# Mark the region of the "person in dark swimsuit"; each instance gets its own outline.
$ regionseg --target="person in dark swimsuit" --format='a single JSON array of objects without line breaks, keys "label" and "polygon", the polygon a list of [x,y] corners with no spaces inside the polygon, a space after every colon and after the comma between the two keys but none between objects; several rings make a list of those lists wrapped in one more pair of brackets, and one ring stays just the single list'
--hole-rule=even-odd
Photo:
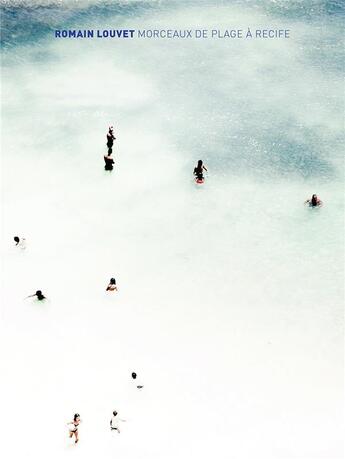
[{"label": "person in dark swimsuit", "polygon": [[203,161],[201,160],[199,160],[197,165],[194,169],[194,172],[193,172],[197,180],[201,181],[204,180],[203,172],[204,170],[207,171],[207,168],[203,165]]},{"label": "person in dark swimsuit", "polygon": [[320,199],[316,194],[313,194],[311,199],[307,199],[304,204],[308,204],[310,208],[311,207],[319,207],[323,205],[323,203]]},{"label": "person in dark swimsuit", "polygon": [[109,171],[113,170],[113,166],[114,162],[113,158],[111,157],[113,144],[114,140],[116,139],[113,132],[113,126],[110,126],[107,135],[107,141],[108,155],[104,155],[105,166],[105,170]]},{"label": "person in dark swimsuit", "polygon": [[106,167],[104,167],[106,171],[110,171],[114,169],[113,168],[114,161],[111,155],[112,154],[109,154],[104,156],[105,166]]},{"label": "person in dark swimsuit", "polygon": [[106,156],[104,156],[105,166],[106,167],[104,167],[106,171],[110,171],[114,169],[113,168],[114,161],[110,154]]},{"label": "person in dark swimsuit", "polygon": [[67,423],[68,426],[70,426],[69,429],[69,438],[72,438],[74,434],[75,438],[75,443],[78,443],[79,439],[78,432],[78,428],[81,421],[80,416],[78,413],[76,413],[72,422]]},{"label": "person in dark swimsuit", "polygon": [[35,294],[29,296],[26,298],[34,297],[36,296],[39,301],[41,301],[47,298],[43,295],[41,290],[37,290]]},{"label": "person in dark swimsuit", "polygon": [[110,126],[107,135],[107,140],[108,154],[110,155],[112,152],[113,141],[116,139],[113,133],[113,126]]}]

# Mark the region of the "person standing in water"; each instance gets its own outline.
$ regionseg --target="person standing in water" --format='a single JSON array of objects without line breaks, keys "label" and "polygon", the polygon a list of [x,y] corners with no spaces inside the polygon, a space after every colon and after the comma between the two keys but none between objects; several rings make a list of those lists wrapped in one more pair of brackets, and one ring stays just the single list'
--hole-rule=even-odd
[{"label": "person standing in water", "polygon": [[45,300],[46,298],[42,293],[42,291],[41,290],[37,290],[35,293],[35,294],[27,296],[26,298],[36,297],[34,296],[36,296],[39,301]]},{"label": "person standing in water", "polygon": [[107,135],[107,142],[108,154],[110,155],[112,153],[113,141],[116,139],[113,132],[113,126],[110,126]]},{"label": "person standing in water", "polygon": [[113,159],[110,154],[104,156],[105,166],[106,167],[104,167],[106,171],[112,171],[113,169],[114,160]]},{"label": "person standing in water", "polygon": [[115,278],[111,278],[108,285],[106,289],[106,291],[117,291],[116,281]]},{"label": "person standing in water", "polygon": [[307,199],[304,204],[308,204],[310,208],[311,207],[320,207],[324,204],[323,203],[320,199],[316,194],[313,194],[311,199]]},{"label": "person standing in water", "polygon": [[118,413],[115,411],[113,411],[113,415],[110,421],[110,427],[111,431],[117,431],[120,435],[120,427],[119,429],[120,422],[125,422],[127,421],[118,417]]},{"label": "person standing in water", "polygon": [[20,238],[17,236],[14,237],[15,245],[15,246],[21,248],[21,249],[25,249],[26,247],[26,239],[24,238]]},{"label": "person standing in water", "polygon": [[80,416],[77,412],[74,416],[73,421],[72,421],[66,424],[69,426],[69,438],[72,438],[74,434],[75,438],[75,443],[78,443],[79,439],[78,428],[81,421]]},{"label": "person standing in water", "polygon": [[196,167],[195,166],[193,174],[195,175],[196,179],[197,180],[201,181],[204,180],[203,172],[204,170],[207,171],[207,169],[203,163],[203,161],[201,160],[199,160]]}]

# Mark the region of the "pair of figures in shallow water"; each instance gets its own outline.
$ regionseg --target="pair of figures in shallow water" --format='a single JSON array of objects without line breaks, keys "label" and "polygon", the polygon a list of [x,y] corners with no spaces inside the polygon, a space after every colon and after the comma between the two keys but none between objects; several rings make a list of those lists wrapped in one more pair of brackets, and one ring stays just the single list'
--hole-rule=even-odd
[{"label": "pair of figures in shallow water", "polygon": [[105,166],[105,170],[109,171],[113,170],[114,161],[112,155],[112,151],[114,140],[116,140],[116,138],[113,131],[113,126],[110,126],[107,135],[107,142],[108,154],[104,156]]},{"label": "pair of figures in shallow water", "polygon": [[[204,183],[204,171],[208,172],[207,171],[207,169],[204,164],[202,160],[199,160],[196,167],[194,169],[193,175],[194,173],[196,183],[200,184]],[[312,199],[307,199],[304,204],[309,206],[310,207],[320,207],[324,204],[323,203],[319,197],[315,194],[313,194],[311,198]]]},{"label": "pair of figures in shallow water", "polygon": [[[80,417],[79,413],[75,413],[72,421],[67,423],[67,425],[69,429],[69,438],[72,438],[74,435],[75,443],[78,443],[79,439],[79,429],[78,431],[79,426],[82,421]],[[113,411],[112,417],[110,421],[110,429],[113,431],[117,431],[117,433],[120,433],[120,424],[121,422],[125,422],[125,420],[118,417],[118,415],[117,411]]]},{"label": "pair of figures in shallow water", "polygon": [[[117,291],[116,279],[115,278],[111,278],[107,286],[106,291]],[[46,299],[41,290],[37,290],[34,294],[28,296],[25,298],[29,298],[36,297],[38,301],[42,301]]]},{"label": "pair of figures in shallow water", "polygon": [[[78,443],[79,437],[78,428],[81,422],[81,419],[79,413],[75,413],[72,421],[67,423],[67,425],[69,428],[69,438],[75,437],[75,443]],[[110,427],[111,431],[115,431],[120,434],[120,422],[126,422],[126,420],[119,417],[117,411],[113,411],[111,420],[110,421]],[[142,389],[144,386],[138,383],[137,378],[137,373],[132,371],[131,376],[135,384],[137,389]]]}]

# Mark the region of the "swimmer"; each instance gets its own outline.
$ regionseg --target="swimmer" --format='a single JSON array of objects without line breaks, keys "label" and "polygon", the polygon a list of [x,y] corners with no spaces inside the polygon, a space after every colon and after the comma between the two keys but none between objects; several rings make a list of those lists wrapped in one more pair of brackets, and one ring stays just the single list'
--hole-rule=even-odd
[{"label": "swimmer", "polygon": [[75,438],[75,443],[77,443],[79,441],[78,430],[79,425],[81,421],[80,416],[77,412],[74,416],[74,420],[66,424],[69,426],[69,438],[72,438],[74,434]]},{"label": "swimmer", "polygon": [[116,290],[117,291],[116,281],[115,278],[111,278],[109,283],[106,289],[106,291],[112,291]]},{"label": "swimmer", "polygon": [[[132,372],[131,375],[133,380],[136,380],[137,376],[138,375],[134,372]],[[138,389],[142,389],[144,386],[142,385],[138,385],[136,386]],[[137,384],[137,381],[136,382]]]},{"label": "swimmer", "polygon": [[114,162],[113,158],[109,155],[108,156],[104,156],[105,165],[105,169],[106,171],[110,171],[113,170],[113,166]]},{"label": "swimmer", "polygon": [[199,160],[197,165],[194,169],[193,175],[194,174],[197,180],[204,180],[203,172],[204,170],[207,171],[207,168],[203,165],[203,161],[201,160]]},{"label": "swimmer", "polygon": [[35,294],[25,297],[28,298],[34,297],[36,296],[39,301],[45,300],[46,298],[42,293],[42,292],[43,291],[39,290],[35,292]]},{"label": "swimmer", "polygon": [[113,145],[113,141],[116,139],[113,133],[113,126],[110,126],[107,135],[107,141],[108,153],[110,153],[112,152],[108,150],[111,149]]},{"label": "swimmer", "polygon": [[120,433],[119,423],[122,422],[126,422],[126,420],[122,419],[120,419],[117,415],[119,414],[115,411],[113,411],[113,415],[110,421],[110,427],[111,431],[118,431],[116,432]]},{"label": "swimmer", "polygon": [[323,203],[320,199],[316,194],[313,194],[311,199],[307,199],[304,203],[309,205],[309,207],[320,207],[324,204]]},{"label": "swimmer", "polygon": [[25,249],[26,247],[26,239],[24,238],[20,238],[17,236],[14,237],[15,244],[16,242],[15,246],[21,248],[21,249]]}]

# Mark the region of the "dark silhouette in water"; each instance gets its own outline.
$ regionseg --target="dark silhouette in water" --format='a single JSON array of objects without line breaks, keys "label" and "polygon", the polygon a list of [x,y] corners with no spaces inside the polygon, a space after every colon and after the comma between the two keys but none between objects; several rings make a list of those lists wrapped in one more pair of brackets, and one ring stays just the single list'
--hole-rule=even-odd
[{"label": "dark silhouette in water", "polygon": [[[138,375],[134,372],[132,372],[131,375],[133,380],[136,380],[137,376]],[[137,385],[136,387],[139,389],[143,388],[145,386],[141,385]]]},{"label": "dark silhouette in water", "polygon": [[323,205],[323,203],[320,199],[316,194],[313,194],[311,199],[307,199],[305,202],[305,204],[307,204],[311,207],[319,207]]},{"label": "dark silhouette in water", "polygon": [[18,247],[22,248],[20,249],[25,249],[26,247],[26,242],[25,238],[20,238],[17,236],[16,236],[13,238],[15,242],[15,246]]},{"label": "dark silhouette in water", "polygon": [[26,298],[34,297],[36,296],[39,301],[46,299],[47,298],[43,295],[41,290],[37,290],[34,295],[30,295]]},{"label": "dark silhouette in water", "polygon": [[106,167],[104,167],[106,171],[110,171],[113,170],[113,166],[114,162],[113,158],[109,155],[108,156],[104,156],[105,166]]},{"label": "dark silhouette in water", "polygon": [[113,126],[110,126],[107,135],[107,140],[108,154],[111,154],[112,152],[113,141],[116,139],[113,133]]},{"label": "dark silhouette in water", "polygon": [[113,132],[113,126],[110,126],[107,135],[107,141],[108,155],[104,155],[105,166],[105,170],[109,171],[113,170],[113,166],[114,162],[113,158],[111,157],[112,153],[112,149],[114,140],[116,139]]},{"label": "dark silhouette in water", "polygon": [[203,165],[203,161],[201,160],[199,160],[197,165],[194,169],[193,175],[194,174],[196,178],[196,180],[202,181],[203,180],[204,180],[203,172],[204,170],[207,171],[207,168]]}]

